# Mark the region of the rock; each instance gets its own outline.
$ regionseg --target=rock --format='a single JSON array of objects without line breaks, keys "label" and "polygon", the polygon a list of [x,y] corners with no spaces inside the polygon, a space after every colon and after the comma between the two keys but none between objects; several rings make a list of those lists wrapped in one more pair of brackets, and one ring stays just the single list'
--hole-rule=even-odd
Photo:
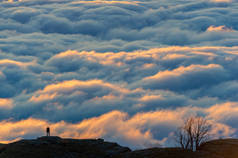
[{"label": "rock", "polygon": [[0,158],[109,158],[124,152],[128,152],[131,150],[126,147],[122,147],[115,143],[105,142],[101,139],[64,139],[57,137],[49,136],[51,137],[42,137],[32,140],[23,140],[5,145],[0,148]]}]

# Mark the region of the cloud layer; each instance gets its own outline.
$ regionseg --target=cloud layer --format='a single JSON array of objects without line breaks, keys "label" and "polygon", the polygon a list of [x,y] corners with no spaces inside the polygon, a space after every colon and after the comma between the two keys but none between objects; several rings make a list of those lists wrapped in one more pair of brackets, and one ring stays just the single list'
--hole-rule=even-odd
[{"label": "cloud layer", "polygon": [[238,73],[237,66],[238,62],[237,1],[209,1],[195,0],[169,1],[160,0],[134,1],[117,1],[97,0],[93,1],[57,0],[28,0],[10,1],[0,0],[0,124],[1,128],[0,137],[0,142],[8,142],[22,138],[33,138],[44,134],[45,127],[50,125],[54,134],[64,137],[85,138],[96,138],[101,137],[135,149],[162,145],[167,146],[173,145],[173,133],[186,117],[197,114],[208,119],[213,125],[211,134],[214,138],[237,136],[237,118],[235,114],[237,110],[238,97]]}]

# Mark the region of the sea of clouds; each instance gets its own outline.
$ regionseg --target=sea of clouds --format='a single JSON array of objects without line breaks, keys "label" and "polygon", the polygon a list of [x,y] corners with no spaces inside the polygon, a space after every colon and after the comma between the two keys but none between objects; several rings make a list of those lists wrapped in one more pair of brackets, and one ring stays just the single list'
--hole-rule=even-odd
[{"label": "sea of clouds", "polygon": [[183,120],[192,115],[203,116],[213,124],[211,134],[212,138],[231,137],[237,137],[238,119],[238,30],[238,4],[236,0],[176,0],[172,1],[164,0],[113,1],[105,0],[85,1],[75,0],[0,0],[0,141],[4,143],[25,138],[29,139],[43,135],[46,126],[51,126],[52,134],[63,137],[84,138],[103,138],[108,141],[115,141],[122,145],[137,149],[155,146],[173,146],[173,132],[182,124]]}]

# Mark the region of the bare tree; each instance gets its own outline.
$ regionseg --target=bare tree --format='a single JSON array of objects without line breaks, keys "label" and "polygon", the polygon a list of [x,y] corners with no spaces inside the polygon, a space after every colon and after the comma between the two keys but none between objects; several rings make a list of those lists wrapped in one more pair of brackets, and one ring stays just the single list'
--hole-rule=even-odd
[{"label": "bare tree", "polygon": [[175,141],[180,145],[182,149],[188,149],[190,144],[189,141],[190,143],[189,139],[188,134],[185,133],[185,129],[184,131],[181,127],[175,132]]},{"label": "bare tree", "polygon": [[208,140],[209,134],[210,128],[211,130],[211,125],[202,117],[191,117],[187,119],[181,127],[179,127],[175,134],[175,141],[184,149],[196,150],[201,144]]}]

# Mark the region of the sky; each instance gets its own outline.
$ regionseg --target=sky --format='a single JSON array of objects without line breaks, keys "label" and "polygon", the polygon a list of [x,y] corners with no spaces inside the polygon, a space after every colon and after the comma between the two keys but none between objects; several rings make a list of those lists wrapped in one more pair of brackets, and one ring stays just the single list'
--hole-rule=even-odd
[{"label": "sky", "polygon": [[0,0],[0,135],[0,142],[6,143],[22,139],[32,139],[44,135],[46,126],[50,126],[52,135],[68,138],[101,138],[135,149],[140,149],[158,146],[174,146],[174,133],[187,117],[194,116],[202,116],[213,125],[210,134],[212,138],[238,138],[238,44],[238,0],[139,0],[135,1],[85,0]]}]

